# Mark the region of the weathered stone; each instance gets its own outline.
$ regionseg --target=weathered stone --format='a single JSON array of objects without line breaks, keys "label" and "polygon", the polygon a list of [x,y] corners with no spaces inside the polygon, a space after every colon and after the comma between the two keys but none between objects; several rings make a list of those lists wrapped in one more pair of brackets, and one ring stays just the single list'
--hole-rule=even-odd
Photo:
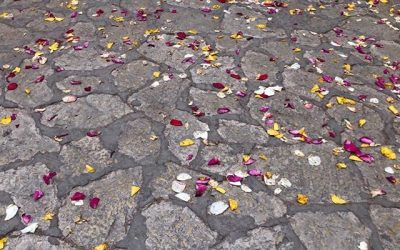
[{"label": "weathered stone", "polygon": [[[326,214],[319,212],[314,213],[310,212],[298,213],[291,218],[291,224],[295,232],[307,249],[313,250],[326,249],[357,249],[358,245],[363,241],[368,242],[371,234],[371,230],[361,223],[354,214],[347,212],[341,212],[330,214]],[[315,240],[317,238],[320,240]]]},{"label": "weathered stone", "polygon": [[249,143],[266,144],[269,138],[268,134],[260,127],[231,120],[220,120],[219,127],[217,131],[220,136],[225,140],[232,143]]},{"label": "weathered stone", "polygon": [[225,14],[222,23],[222,31],[229,33],[236,33],[240,31],[246,36],[250,36],[258,38],[283,38],[288,37],[283,29],[275,29],[269,28],[263,29],[259,29],[255,26],[258,24],[265,24],[268,22],[266,17],[263,15],[248,8],[245,7],[231,6]]},{"label": "weathered stone", "polygon": [[80,175],[86,173],[85,166],[89,165],[93,167],[98,171],[107,168],[112,161],[110,158],[110,152],[104,148],[101,144],[99,137],[90,137],[86,136],[78,141],[74,141],[67,145],[63,145],[60,152],[60,156],[61,160],[64,164],[60,168],[58,175],[59,178],[64,179],[72,178]]},{"label": "weathered stone", "polygon": [[303,96],[320,102],[320,98],[316,94],[310,93],[311,88],[318,83],[319,76],[315,74],[300,70],[285,69],[282,75],[283,77],[283,85],[287,91],[288,91],[301,97]]},{"label": "weathered stone", "polygon": [[[120,240],[126,235],[133,214],[136,208],[136,203],[137,195],[130,198],[130,189],[131,185],[141,186],[142,182],[141,166],[129,169],[116,171],[99,180],[93,182],[83,187],[79,187],[75,188],[71,191],[69,196],[78,191],[84,193],[87,197],[84,201],[84,205],[80,206],[74,206],[68,197],[59,211],[59,227],[62,231],[63,235],[69,240],[82,247],[89,249],[103,242],[107,242],[111,245]],[[100,203],[96,209],[89,208],[88,201],[91,197],[96,197],[100,198]],[[81,219],[79,223],[76,223],[77,219]]]},{"label": "weathered stone", "polygon": [[193,99],[193,106],[197,106],[201,112],[205,112],[206,115],[217,115],[218,108],[230,108],[228,114],[237,114],[241,113],[241,107],[237,99],[232,96],[228,96],[224,98],[220,98],[217,96],[217,92],[208,91],[204,91],[196,88],[191,88],[189,93],[192,101]]},{"label": "weathered stone", "polygon": [[[184,45],[177,44],[177,43],[182,41],[175,38],[177,37],[170,35],[160,35],[158,36],[149,36],[146,43],[142,44],[138,50],[143,55],[150,58],[159,63],[164,63],[171,67],[181,71],[183,71],[189,67],[196,61],[200,60],[201,53],[200,50],[193,50],[187,46],[195,41],[200,42],[200,47],[205,46],[204,42],[201,37],[197,36],[190,36],[184,40]],[[167,46],[165,42],[170,42],[174,44],[174,46]]]},{"label": "weathered stone", "polygon": [[112,72],[115,80],[114,84],[121,90],[131,89],[133,90],[137,90],[149,84],[149,80],[157,80],[152,76],[153,72],[160,70],[157,65],[148,61],[142,60],[144,61],[138,60],[139,61],[134,61],[127,64],[122,67],[118,68]]},{"label": "weathered stone", "polygon": [[8,238],[5,249],[6,250],[18,249],[23,250],[30,250],[28,249],[35,250],[43,249],[50,250],[76,250],[79,248],[74,247],[63,241],[59,241],[59,245],[52,245],[49,241],[47,236],[40,236],[32,234],[27,234],[25,235],[21,235],[20,237],[12,238]]},{"label": "weathered stone", "polygon": [[269,52],[274,58],[277,58],[277,62],[281,62],[282,61],[285,63],[289,63],[293,61],[295,57],[295,55],[292,51],[293,47],[289,45],[287,40],[283,40],[281,41],[267,41],[266,43],[262,43],[260,47],[265,50]]},{"label": "weathered stone", "polygon": [[[189,114],[186,112],[176,110],[168,117],[171,119],[177,119],[181,120],[185,124],[187,124],[187,128],[184,126],[173,126],[169,124],[167,125],[164,133],[168,141],[168,147],[171,152],[183,163],[188,163],[193,160],[196,156],[199,149],[201,138],[195,140],[194,134],[196,131],[205,132],[209,132],[209,126],[206,124],[197,120],[194,116]],[[186,139],[191,139],[195,142],[192,146],[182,147],[179,144],[181,141]]]},{"label": "weathered stone", "polygon": [[374,223],[378,228],[380,236],[380,239],[383,245],[384,249],[396,249],[400,244],[400,232],[396,229],[399,227],[399,223],[398,219],[400,216],[400,209],[394,208],[386,208],[378,206],[371,206],[371,217]]},{"label": "weathered stone", "polygon": [[237,239],[233,242],[225,241],[214,248],[215,249],[255,249],[253,250],[269,249],[273,250],[280,249],[294,249],[294,245],[293,242],[285,242],[285,232],[281,226],[277,226],[270,229],[261,227],[250,231],[247,234],[247,236]]},{"label": "weathered stone", "polygon": [[41,136],[40,132],[36,126],[34,121],[25,110],[13,109],[5,109],[0,106],[0,117],[9,116],[16,113],[16,119],[8,125],[0,125],[0,151],[2,155],[0,158],[0,166],[11,162],[29,160],[35,155],[40,152],[42,153],[49,152],[57,152],[59,149],[59,144],[47,137]]},{"label": "weathered stone", "polygon": [[377,45],[378,44],[383,47],[381,48],[374,45],[371,46],[371,53],[379,60],[386,62],[385,57],[388,57],[390,61],[393,61],[398,59],[398,55],[400,55],[400,45],[397,43],[393,41],[378,41]]},{"label": "weathered stone", "polygon": [[[0,184],[0,190],[1,190],[10,194],[15,204],[20,208],[17,216],[20,216],[24,213],[32,216],[32,222],[36,222],[39,223],[39,228],[43,230],[47,230],[51,222],[42,220],[42,218],[47,211],[55,212],[56,207],[59,206],[59,202],[56,197],[56,188],[54,184],[46,185],[42,179],[42,176],[48,173],[49,169],[43,163],[38,163],[34,165],[23,166],[17,169],[11,169],[4,172],[0,172],[0,177],[2,181]],[[44,196],[40,200],[36,201],[31,197],[36,190],[41,190],[44,192]]]},{"label": "weathered stone", "polygon": [[[368,192],[363,187],[363,179],[355,173],[350,168],[342,170],[337,169],[336,164],[344,159],[334,157],[331,150],[338,146],[332,143],[327,143],[320,145],[315,145],[302,143],[302,145],[284,146],[268,148],[257,147],[250,153],[254,157],[264,153],[268,158],[266,162],[259,159],[255,165],[249,166],[252,168],[257,168],[263,171],[269,171],[280,176],[279,177],[276,184],[268,187],[273,189],[280,188],[283,190],[279,196],[283,199],[290,202],[296,202],[296,197],[298,193],[306,194],[309,198],[309,203],[331,203],[331,194],[336,194],[350,201],[356,202],[365,200],[362,195]],[[321,160],[321,164],[317,166],[311,166],[308,161],[309,156],[318,156]],[[292,183],[291,187],[286,188],[278,184],[280,178],[286,178]],[[306,156],[302,157],[295,155],[295,150],[299,150]]]},{"label": "weathered stone", "polygon": [[112,61],[108,62],[104,59],[100,57],[102,54],[90,48],[81,50],[75,50],[71,49],[66,53],[64,53],[58,57],[54,58],[55,65],[62,67],[66,70],[92,70],[97,69],[104,68],[113,64]]},{"label": "weathered stone", "polygon": [[179,99],[182,93],[189,85],[189,81],[183,80],[174,79],[169,81],[160,81],[159,86],[154,87],[150,86],[140,90],[139,92],[134,94],[127,99],[129,103],[140,101],[140,106],[136,106],[137,109],[144,112],[148,116],[152,119],[156,121],[163,121],[165,116],[171,114],[175,109],[175,104]]},{"label": "weathered stone", "polygon": [[168,202],[163,202],[154,204],[141,213],[146,217],[146,225],[148,230],[146,242],[146,246],[152,249],[201,249],[208,248],[213,245],[216,241],[217,234],[209,229],[189,208],[185,207],[186,208],[179,207]]},{"label": "weathered stone", "polygon": [[1,39],[0,45],[7,46],[9,46],[24,45],[24,43],[30,40],[31,36],[26,29],[18,28],[16,28],[0,23],[0,30],[2,34],[7,34],[7,39]]},{"label": "weathered stone", "polygon": [[242,60],[242,67],[245,74],[250,80],[256,80],[258,74],[268,74],[269,78],[268,82],[273,82],[277,80],[276,74],[278,73],[278,69],[275,63],[271,61],[269,56],[251,51],[248,51],[245,55]]},{"label": "weathered stone", "polygon": [[60,103],[52,105],[46,108],[46,111],[44,111],[41,119],[41,123],[50,127],[61,127],[67,129],[81,128],[90,129],[105,126],[111,123],[116,119],[118,119],[127,114],[131,113],[132,111],[129,106],[122,102],[122,100],[117,96],[102,94],[98,94],[94,95],[90,95],[86,97],[80,98],[75,102],[71,103]]},{"label": "weathered stone", "polygon": [[[218,173],[224,175],[229,173],[233,173],[236,168],[241,165],[241,157],[233,153],[233,149],[228,145],[224,144],[219,144],[215,146],[207,146],[203,148],[200,155],[204,162],[201,167],[203,169],[213,173]],[[208,166],[208,161],[213,158],[217,158],[221,161],[219,165],[213,166]]]},{"label": "weathered stone", "polygon": [[155,134],[152,131],[152,125],[148,120],[144,119],[138,119],[133,121],[130,121],[124,125],[123,131],[118,142],[119,152],[128,156],[138,161],[150,156],[154,159],[156,159],[160,148],[160,144],[159,140],[151,140],[151,136]]},{"label": "weathered stone", "polygon": [[293,40],[294,38],[297,44],[306,46],[315,47],[319,46],[321,43],[320,39],[320,35],[318,33],[306,30],[296,30],[292,32],[291,37]]},{"label": "weathered stone", "polygon": [[[61,81],[56,83],[57,88],[66,93],[74,95],[86,95],[101,88],[101,85],[104,84],[100,78],[94,76],[90,76],[86,77],[86,76],[73,75],[66,78]],[[72,84],[70,83],[75,81],[79,81],[82,83],[78,84]],[[90,87],[90,89],[87,88]]]}]

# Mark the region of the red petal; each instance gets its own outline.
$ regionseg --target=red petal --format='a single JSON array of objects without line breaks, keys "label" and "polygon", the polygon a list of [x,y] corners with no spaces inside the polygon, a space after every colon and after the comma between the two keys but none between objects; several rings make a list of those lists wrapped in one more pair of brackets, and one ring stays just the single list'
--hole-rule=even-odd
[{"label": "red petal", "polygon": [[184,40],[187,36],[185,32],[177,32],[177,34],[176,38],[180,40]]},{"label": "red petal", "polygon": [[171,119],[170,124],[170,125],[175,126],[183,126],[183,125],[182,121],[181,121],[177,119]]},{"label": "red petal", "polygon": [[10,83],[7,85],[7,89],[10,91],[15,90],[18,86],[18,84],[16,83]]},{"label": "red petal", "polygon": [[75,201],[84,200],[86,198],[85,194],[80,192],[76,192],[69,198],[73,201]]},{"label": "red petal", "polygon": [[34,83],[38,83],[42,82],[45,78],[45,76],[43,75],[41,75],[37,77],[36,78],[34,81]]},{"label": "red petal", "polygon": [[87,92],[90,92],[91,90],[91,86],[88,86],[83,89]]},{"label": "red petal", "polygon": [[45,184],[49,185],[51,181],[51,179],[57,175],[56,172],[50,172],[47,174],[42,176],[42,178],[45,183]]},{"label": "red petal", "polygon": [[90,130],[87,132],[87,136],[90,137],[95,137],[99,135],[100,135],[101,132],[100,132],[96,130]]},{"label": "red petal", "polygon": [[202,196],[205,192],[207,190],[207,186],[203,184],[196,184],[196,191],[195,196],[198,197]]},{"label": "red petal", "polygon": [[349,140],[346,140],[344,143],[344,149],[348,152],[352,153],[358,156],[360,156],[362,153],[360,149],[354,144]]},{"label": "red petal", "polygon": [[79,80],[71,80],[70,83],[72,85],[80,85],[81,83],[81,81]]},{"label": "red petal", "polygon": [[216,165],[220,165],[220,160],[218,158],[214,157],[212,158],[208,161],[208,165],[211,166]]},{"label": "red petal", "polygon": [[239,74],[235,73],[231,73],[230,76],[235,79],[240,80],[241,78],[241,76]]},{"label": "red petal", "polygon": [[226,107],[220,107],[222,108],[218,108],[217,113],[220,114],[224,114],[230,112],[230,109]]},{"label": "red petal", "polygon": [[95,197],[93,198],[91,198],[89,202],[89,206],[94,209],[96,209],[98,207],[100,200],[99,198]]},{"label": "red petal", "polygon": [[226,177],[229,182],[237,182],[242,181],[243,178],[235,175],[229,175]]},{"label": "red petal", "polygon": [[40,199],[44,196],[44,192],[41,190],[39,189],[35,191],[33,195],[32,195],[34,200],[36,201]]},{"label": "red petal", "polygon": [[258,74],[256,79],[261,81],[264,80],[268,79],[268,74]]},{"label": "red petal", "polygon": [[214,88],[220,89],[224,89],[225,87],[223,83],[216,82],[212,84]]}]

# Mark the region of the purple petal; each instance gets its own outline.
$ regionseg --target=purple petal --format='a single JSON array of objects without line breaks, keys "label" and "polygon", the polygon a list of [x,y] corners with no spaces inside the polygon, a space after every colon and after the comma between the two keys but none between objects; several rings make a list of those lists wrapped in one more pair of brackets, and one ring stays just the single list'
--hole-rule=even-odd
[{"label": "purple petal", "polygon": [[246,172],[251,176],[262,176],[262,174],[261,170],[257,169],[251,169]]},{"label": "purple petal", "polygon": [[218,108],[217,111],[218,114],[224,114],[230,112],[230,109],[226,107],[220,107],[222,108]]},{"label": "purple petal", "polygon": [[229,182],[238,182],[242,181],[243,178],[232,174],[233,175],[227,175],[226,177]]},{"label": "purple petal", "polygon": [[219,165],[220,165],[220,160],[218,158],[214,157],[212,158],[208,161],[208,166]]},{"label": "purple petal", "polygon": [[24,213],[24,214],[21,215],[21,219],[22,223],[26,224],[25,225],[29,224],[30,221],[31,223],[32,217],[33,216]]},{"label": "purple petal", "polygon": [[36,190],[32,196],[33,196],[34,201],[36,201],[40,199],[44,196],[44,192],[42,190],[38,189],[39,190]]},{"label": "purple petal", "polygon": [[359,157],[359,158],[363,160],[363,161],[367,163],[371,163],[374,162],[374,157],[372,155],[368,154],[364,154],[357,157]]},{"label": "purple petal", "polygon": [[374,143],[372,139],[368,137],[364,136],[362,137],[358,140],[362,143],[364,143],[370,145]]},{"label": "purple petal", "polygon": [[206,191],[207,190],[207,186],[203,184],[196,184],[196,191],[195,196],[198,197],[202,196]]}]

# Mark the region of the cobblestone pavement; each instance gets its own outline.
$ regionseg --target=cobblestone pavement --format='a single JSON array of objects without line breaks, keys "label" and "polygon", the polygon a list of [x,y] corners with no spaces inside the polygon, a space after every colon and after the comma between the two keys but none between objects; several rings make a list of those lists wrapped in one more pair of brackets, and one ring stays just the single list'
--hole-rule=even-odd
[{"label": "cobblestone pavement", "polygon": [[282,1],[246,0],[71,0],[2,0],[0,6],[0,249],[20,250],[75,249],[316,249],[400,250],[400,165],[397,156],[400,151],[400,31],[400,2],[388,0],[286,0]]}]

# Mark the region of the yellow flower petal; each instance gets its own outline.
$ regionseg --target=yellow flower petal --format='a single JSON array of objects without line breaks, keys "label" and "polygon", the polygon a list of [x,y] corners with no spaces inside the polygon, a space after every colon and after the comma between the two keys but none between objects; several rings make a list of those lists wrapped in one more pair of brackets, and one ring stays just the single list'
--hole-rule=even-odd
[{"label": "yellow flower petal", "polygon": [[258,24],[255,26],[259,29],[264,29],[268,26],[265,24]]},{"label": "yellow flower petal", "polygon": [[43,220],[48,221],[52,220],[54,217],[54,213],[53,213],[49,211],[47,212],[46,212],[44,216],[42,218]]},{"label": "yellow flower petal", "polygon": [[364,161],[357,156],[355,155],[351,155],[350,154],[349,159],[353,161],[363,162]]},{"label": "yellow flower petal", "polygon": [[366,123],[366,119],[360,119],[359,122],[359,126],[360,128],[364,126]]},{"label": "yellow flower petal", "polygon": [[179,144],[181,147],[190,146],[194,144],[194,141],[190,139],[185,139],[181,141],[180,140]]},{"label": "yellow flower petal", "polygon": [[347,165],[345,163],[341,162],[340,162],[336,164],[336,167],[339,169],[346,169],[347,167]]},{"label": "yellow flower petal", "polygon": [[221,187],[217,186],[214,188],[214,189],[219,192],[223,194],[227,193],[226,192],[226,190]]},{"label": "yellow flower petal", "polygon": [[334,204],[342,205],[348,203],[346,200],[334,194],[331,194],[331,199]]},{"label": "yellow flower petal", "polygon": [[58,50],[59,48],[59,43],[58,42],[54,42],[53,44],[49,46],[50,53],[51,53]]},{"label": "yellow flower petal", "polygon": [[228,202],[229,200],[229,206],[231,211],[233,211],[237,209],[238,207],[238,203],[237,201],[233,199],[229,199]]},{"label": "yellow flower petal", "polygon": [[396,154],[393,150],[388,147],[384,146],[382,146],[381,149],[381,154],[387,158],[391,160],[395,160],[397,158]]},{"label": "yellow flower petal", "polygon": [[97,246],[92,248],[92,250],[106,250],[108,249],[108,245],[105,241],[104,243],[102,243],[98,245]]},{"label": "yellow flower petal", "polygon": [[85,165],[85,168],[86,172],[91,173],[93,173],[97,170],[95,168],[90,165]]},{"label": "yellow flower petal", "polygon": [[31,92],[32,91],[28,88],[24,88],[26,89],[24,90],[27,95],[29,95]]},{"label": "yellow flower petal", "polygon": [[280,132],[273,129],[268,129],[267,131],[268,135],[274,136],[278,136],[280,133]]},{"label": "yellow flower petal", "polygon": [[114,43],[115,42],[108,42],[106,45],[107,49],[111,49],[113,47]]},{"label": "yellow flower petal", "polygon": [[266,160],[264,161],[268,160],[267,156],[264,154],[262,152],[259,156],[259,158],[262,160]]},{"label": "yellow flower petal", "polygon": [[139,186],[132,185],[131,188],[131,196],[133,196],[139,192],[140,188]]},{"label": "yellow flower petal", "polygon": [[251,157],[250,155],[243,155],[242,158],[244,162],[248,161]]},{"label": "yellow flower petal", "polygon": [[11,116],[5,116],[1,118],[0,123],[4,125],[7,125],[11,123],[12,121]]},{"label": "yellow flower petal", "polygon": [[8,237],[4,237],[0,239],[0,250],[4,249],[7,241],[8,239]]},{"label": "yellow flower petal", "polygon": [[306,195],[302,194],[297,194],[297,202],[300,204],[304,205],[308,203],[308,197]]},{"label": "yellow flower petal", "polygon": [[356,102],[354,100],[347,98],[338,96],[337,98],[336,96],[337,103],[341,105],[356,105]]},{"label": "yellow flower petal", "polygon": [[150,35],[155,33],[159,33],[161,31],[157,28],[153,29],[150,29],[146,30],[144,34],[146,35]]},{"label": "yellow flower petal", "polygon": [[394,115],[398,115],[399,113],[398,109],[394,106],[392,105],[391,104],[388,108]]},{"label": "yellow flower petal", "polygon": [[152,72],[154,73],[152,74],[154,78],[158,78],[160,76],[161,72],[159,71],[154,71],[156,72]]}]

